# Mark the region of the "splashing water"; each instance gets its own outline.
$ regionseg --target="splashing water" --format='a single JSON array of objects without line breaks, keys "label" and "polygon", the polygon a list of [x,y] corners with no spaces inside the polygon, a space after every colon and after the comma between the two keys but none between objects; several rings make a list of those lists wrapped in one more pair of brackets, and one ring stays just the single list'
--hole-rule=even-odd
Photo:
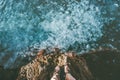
[{"label": "splashing water", "polygon": [[[29,48],[35,49],[33,48],[42,49],[48,47],[58,47],[65,50],[69,49],[70,46],[74,46],[75,43],[79,43],[79,45],[85,44],[85,48],[89,49],[91,48],[89,42],[94,42],[98,40],[103,35],[102,33],[102,29],[104,20],[101,16],[101,12],[98,6],[92,4],[91,5],[89,0],[80,1],[74,0],[59,0],[61,1],[53,0],[34,0],[34,2],[31,0],[23,0],[25,1],[17,0],[8,0],[10,1],[5,0],[1,0],[0,3],[0,53],[0,64],[7,66],[5,67],[11,66],[13,65],[17,58],[23,56],[22,55],[26,55],[29,54]],[[21,56],[18,56],[18,54],[22,54],[21,55]]]}]

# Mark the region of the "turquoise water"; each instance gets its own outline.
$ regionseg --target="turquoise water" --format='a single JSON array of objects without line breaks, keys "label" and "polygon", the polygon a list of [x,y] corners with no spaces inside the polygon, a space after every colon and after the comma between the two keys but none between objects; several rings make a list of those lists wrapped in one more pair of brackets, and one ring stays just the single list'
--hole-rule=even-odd
[{"label": "turquoise water", "polygon": [[0,64],[6,66],[4,67],[12,66],[12,67],[16,66],[15,62],[19,63],[18,58],[26,58],[27,55],[34,55],[30,53],[35,50],[47,48],[45,47],[59,47],[60,49],[69,50],[73,50],[81,53],[89,50],[98,48],[99,46],[103,47],[107,47],[120,49],[119,42],[120,44],[120,38],[118,34],[120,34],[120,20],[119,22],[120,16],[120,1],[108,0],[77,0],[33,0],[0,0]]}]

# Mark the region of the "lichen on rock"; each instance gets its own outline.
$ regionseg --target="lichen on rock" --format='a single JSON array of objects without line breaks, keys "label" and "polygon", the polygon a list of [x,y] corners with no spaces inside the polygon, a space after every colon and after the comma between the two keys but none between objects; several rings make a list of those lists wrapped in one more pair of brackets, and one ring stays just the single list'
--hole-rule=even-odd
[{"label": "lichen on rock", "polygon": [[[19,69],[3,69],[3,67],[0,67],[0,80],[16,80],[17,77],[17,80],[53,80],[51,79],[55,80],[57,79],[53,79],[54,77],[59,79],[57,80],[69,80],[69,79],[72,75],[73,80],[75,79],[76,80],[119,80],[120,78],[120,52],[119,50],[107,49],[99,49],[97,50],[89,51],[89,52],[81,54],[77,54],[73,52],[67,52],[65,53],[58,50],[57,53],[54,49],[53,51],[40,50],[36,56],[32,61],[27,64],[23,66]],[[67,76],[66,78],[66,72],[67,74],[68,72]]]},{"label": "lichen on rock", "polygon": [[[36,58],[26,65],[22,67],[21,67],[17,80],[24,80],[22,79],[29,80],[50,80],[54,74],[56,65],[57,66],[61,67],[60,68],[60,70],[59,74],[60,80],[65,80],[65,76],[66,76],[64,69],[65,65],[69,65],[68,66],[70,70],[69,73],[77,80],[93,80],[93,77],[86,64],[86,62],[83,58],[79,56],[74,53],[71,52],[67,53],[63,53],[59,51],[56,52],[56,49],[55,51],[51,53],[47,53],[43,50],[41,50],[36,57]],[[56,78],[55,80],[57,80]]]}]

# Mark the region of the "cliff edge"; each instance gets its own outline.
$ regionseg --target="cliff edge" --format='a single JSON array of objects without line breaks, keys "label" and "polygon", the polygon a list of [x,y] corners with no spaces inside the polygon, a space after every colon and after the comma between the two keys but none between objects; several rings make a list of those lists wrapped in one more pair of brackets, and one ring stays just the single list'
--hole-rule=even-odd
[{"label": "cliff edge", "polygon": [[58,49],[57,48],[50,51],[44,50],[40,50],[37,54],[35,58],[27,64],[19,68],[15,69],[4,69],[1,65],[0,68],[0,80],[120,80],[120,51],[111,49],[106,49],[89,51],[89,52],[81,54],[78,54],[74,52],[62,52]]}]

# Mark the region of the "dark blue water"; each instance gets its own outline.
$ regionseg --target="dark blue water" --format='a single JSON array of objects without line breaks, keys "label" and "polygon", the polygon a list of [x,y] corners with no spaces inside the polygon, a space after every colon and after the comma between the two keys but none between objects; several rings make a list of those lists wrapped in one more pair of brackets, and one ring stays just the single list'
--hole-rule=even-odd
[{"label": "dark blue water", "polygon": [[73,50],[81,53],[88,50],[95,49],[101,46],[102,47],[108,47],[113,48],[120,49],[119,42],[120,44],[120,1],[118,0],[33,0],[0,0],[0,64],[5,66],[6,67],[13,67],[19,65],[18,63],[20,63],[17,58],[26,58],[27,55],[33,55],[31,52],[35,49],[42,49],[48,47],[59,47],[60,49],[69,50]]}]

